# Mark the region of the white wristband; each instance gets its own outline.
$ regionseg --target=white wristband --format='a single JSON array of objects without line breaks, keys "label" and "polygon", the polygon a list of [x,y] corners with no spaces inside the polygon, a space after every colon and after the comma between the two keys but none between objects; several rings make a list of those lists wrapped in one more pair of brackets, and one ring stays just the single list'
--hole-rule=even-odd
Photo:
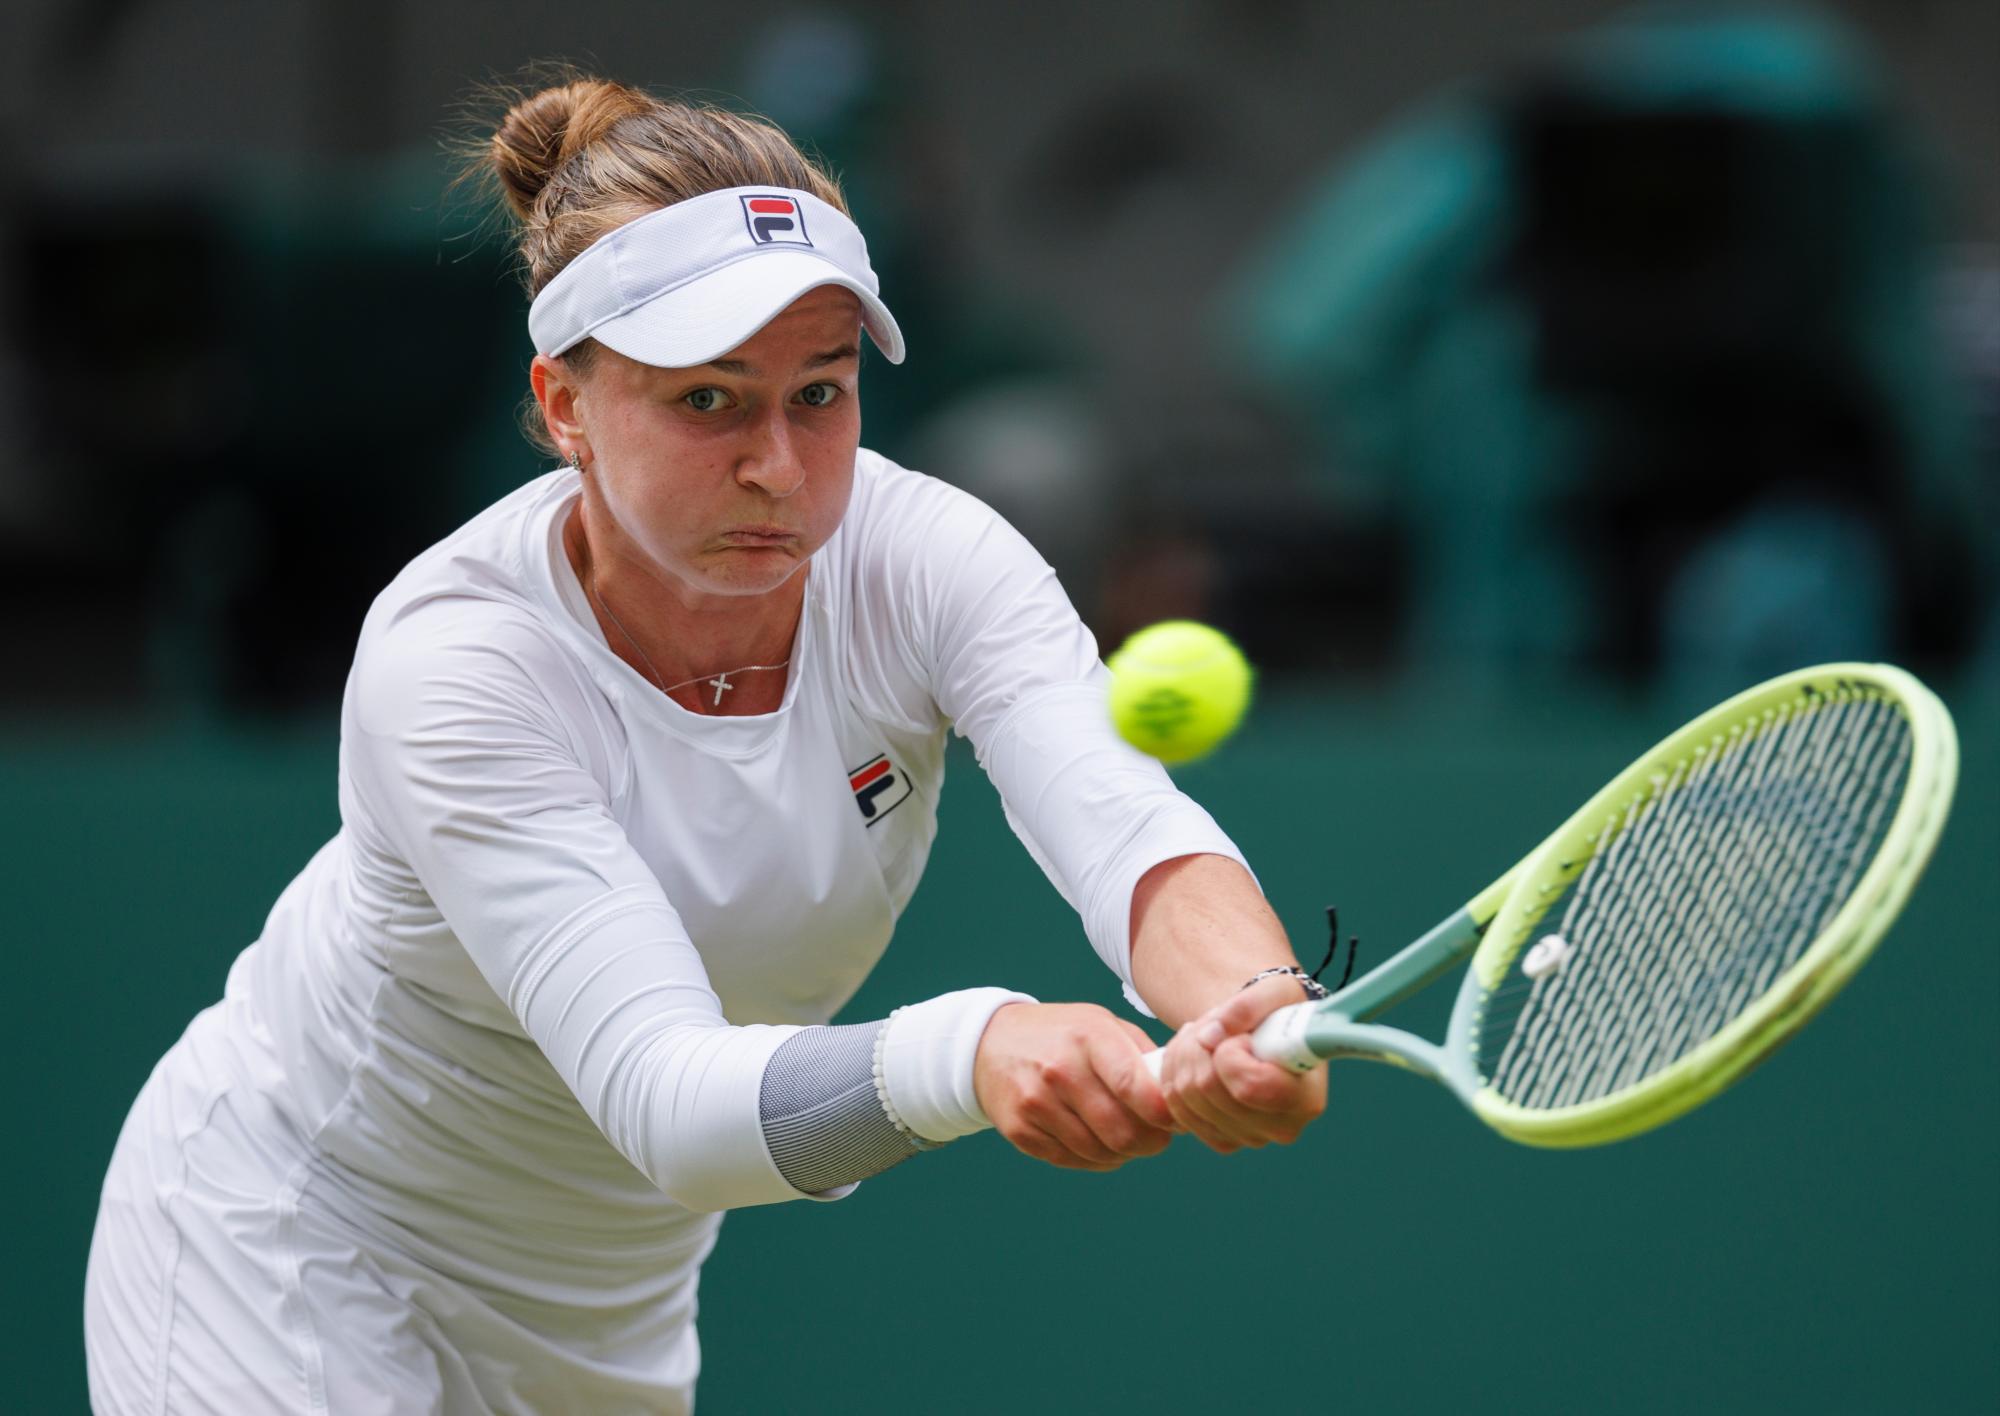
[{"label": "white wristband", "polygon": [[878,1041],[877,1083],[886,1112],[897,1125],[925,1142],[940,1143],[990,1127],[974,1088],[974,1064],[982,1035],[995,1010],[1009,1003],[1036,1003],[1032,996],[1001,988],[989,987],[956,991],[893,1011]]}]

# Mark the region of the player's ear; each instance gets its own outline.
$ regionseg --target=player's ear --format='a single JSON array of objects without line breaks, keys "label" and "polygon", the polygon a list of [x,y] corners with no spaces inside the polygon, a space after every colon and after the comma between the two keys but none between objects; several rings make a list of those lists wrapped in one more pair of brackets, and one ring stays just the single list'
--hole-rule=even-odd
[{"label": "player's ear", "polygon": [[529,374],[531,388],[549,436],[564,456],[574,452],[587,467],[593,459],[580,403],[581,388],[575,370],[561,360],[538,354],[531,363]]}]

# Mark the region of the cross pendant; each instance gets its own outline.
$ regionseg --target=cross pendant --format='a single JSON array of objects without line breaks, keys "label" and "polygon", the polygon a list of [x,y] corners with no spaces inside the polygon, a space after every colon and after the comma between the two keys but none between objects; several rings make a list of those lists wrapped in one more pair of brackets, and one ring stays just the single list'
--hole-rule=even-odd
[{"label": "cross pendant", "polygon": [[723,693],[733,688],[726,674],[707,681],[715,690],[715,698],[712,706],[720,707]]}]

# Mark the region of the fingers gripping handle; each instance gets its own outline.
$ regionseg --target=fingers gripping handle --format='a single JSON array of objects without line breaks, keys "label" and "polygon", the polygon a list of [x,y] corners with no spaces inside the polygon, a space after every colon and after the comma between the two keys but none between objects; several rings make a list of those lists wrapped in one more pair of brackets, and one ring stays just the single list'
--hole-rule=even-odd
[{"label": "fingers gripping handle", "polygon": [[[1269,1014],[1251,1035],[1252,1050],[1258,1056],[1301,1073],[1310,1071],[1323,1061],[1307,1045],[1307,1032],[1310,1021],[1321,1006],[1313,1001],[1285,1006]],[[1155,1049],[1142,1058],[1151,1075],[1157,1079],[1161,1073],[1163,1049]]]}]

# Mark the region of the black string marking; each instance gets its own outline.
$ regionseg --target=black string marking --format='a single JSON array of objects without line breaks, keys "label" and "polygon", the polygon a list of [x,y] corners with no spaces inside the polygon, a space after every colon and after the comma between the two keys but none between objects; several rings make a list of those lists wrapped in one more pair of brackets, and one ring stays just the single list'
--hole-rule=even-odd
[{"label": "black string marking", "polygon": [[[1326,956],[1310,976],[1316,981],[1333,959],[1339,944],[1339,935],[1337,907],[1329,904],[1326,908],[1329,930],[1329,946]],[[1353,975],[1358,945],[1358,936],[1351,936],[1344,971],[1340,982],[1330,990],[1336,994],[1346,986]]]}]

